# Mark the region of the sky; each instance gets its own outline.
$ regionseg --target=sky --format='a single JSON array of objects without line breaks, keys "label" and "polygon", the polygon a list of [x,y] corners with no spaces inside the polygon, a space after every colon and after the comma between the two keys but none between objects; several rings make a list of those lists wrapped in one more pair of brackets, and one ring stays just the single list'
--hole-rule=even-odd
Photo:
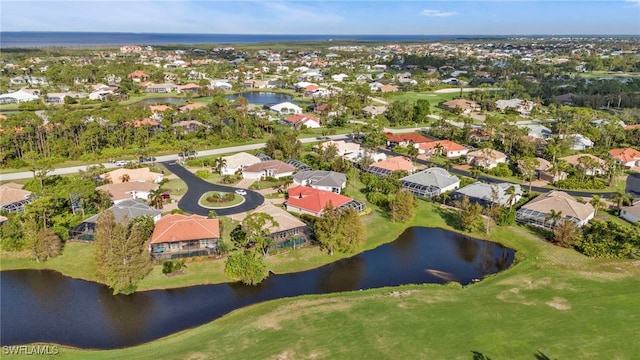
[{"label": "sky", "polygon": [[93,0],[71,1],[45,0],[0,0],[0,31],[65,31],[100,32],[247,34],[326,34],[425,35],[562,35],[582,34],[605,35],[640,35],[640,0],[585,1],[581,0],[558,1],[492,0],[461,1],[451,0],[427,1],[379,1],[303,0],[291,1],[269,0],[243,0],[227,1],[205,0]]}]

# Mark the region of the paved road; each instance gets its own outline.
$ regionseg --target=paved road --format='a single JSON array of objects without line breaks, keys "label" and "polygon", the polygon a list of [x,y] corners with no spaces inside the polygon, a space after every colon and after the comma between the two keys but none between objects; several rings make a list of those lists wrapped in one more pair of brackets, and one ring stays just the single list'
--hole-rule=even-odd
[{"label": "paved road", "polygon": [[[186,192],[178,203],[178,208],[189,213],[207,216],[211,210],[199,205],[199,200],[203,194],[209,191],[215,191],[232,192],[240,188],[232,187],[209,183],[199,178],[182,166],[173,161],[169,161],[160,163],[170,171],[179,177],[186,183],[188,188]],[[216,215],[225,216],[252,210],[261,205],[264,201],[264,197],[260,194],[251,190],[246,190],[245,202],[237,206],[221,209],[215,209]]]}]

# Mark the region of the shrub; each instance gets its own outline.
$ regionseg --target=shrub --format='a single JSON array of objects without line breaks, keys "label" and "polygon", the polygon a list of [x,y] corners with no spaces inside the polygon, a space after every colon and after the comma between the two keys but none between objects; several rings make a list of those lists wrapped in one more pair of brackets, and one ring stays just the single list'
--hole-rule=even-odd
[{"label": "shrub", "polygon": [[510,169],[506,163],[500,163],[494,168],[486,171],[488,174],[499,177],[508,177],[513,175],[513,171]]},{"label": "shrub", "polygon": [[205,170],[204,169],[200,170],[197,170],[195,173],[196,176],[202,179],[207,179],[211,177],[211,173],[209,170]]},{"label": "shrub", "polygon": [[171,261],[167,260],[163,262],[162,267],[162,273],[166,275],[172,273],[174,270],[174,263]]},{"label": "shrub", "polygon": [[389,200],[387,196],[379,192],[374,191],[367,193],[366,197],[369,202],[375,205],[383,208],[388,206],[389,204]]},{"label": "shrub", "polygon": [[563,189],[579,189],[598,190],[605,189],[606,185],[604,181],[597,178],[592,177],[583,181],[577,178],[569,178],[565,180],[561,180],[555,183],[556,186]]}]

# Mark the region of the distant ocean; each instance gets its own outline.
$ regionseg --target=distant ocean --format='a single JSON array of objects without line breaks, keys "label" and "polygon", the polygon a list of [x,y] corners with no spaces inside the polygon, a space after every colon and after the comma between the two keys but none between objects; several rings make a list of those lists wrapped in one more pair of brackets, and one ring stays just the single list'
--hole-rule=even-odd
[{"label": "distant ocean", "polygon": [[90,32],[0,32],[0,48],[66,47],[83,47],[133,45],[159,45],[182,44],[186,45],[203,44],[239,44],[284,42],[325,41],[338,41],[391,42],[457,40],[455,39],[484,39],[488,38],[499,39],[509,38],[505,36],[425,35],[269,35],[229,34],[198,34],[144,33],[112,33]]}]

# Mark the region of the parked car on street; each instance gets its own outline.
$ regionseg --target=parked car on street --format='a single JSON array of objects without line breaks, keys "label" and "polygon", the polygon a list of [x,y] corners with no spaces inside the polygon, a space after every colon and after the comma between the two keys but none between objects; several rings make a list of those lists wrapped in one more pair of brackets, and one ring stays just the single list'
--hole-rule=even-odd
[{"label": "parked car on street", "polygon": [[247,192],[246,191],[242,189],[237,189],[239,190],[235,190],[235,193],[239,195],[243,195],[241,196],[247,195]]}]

